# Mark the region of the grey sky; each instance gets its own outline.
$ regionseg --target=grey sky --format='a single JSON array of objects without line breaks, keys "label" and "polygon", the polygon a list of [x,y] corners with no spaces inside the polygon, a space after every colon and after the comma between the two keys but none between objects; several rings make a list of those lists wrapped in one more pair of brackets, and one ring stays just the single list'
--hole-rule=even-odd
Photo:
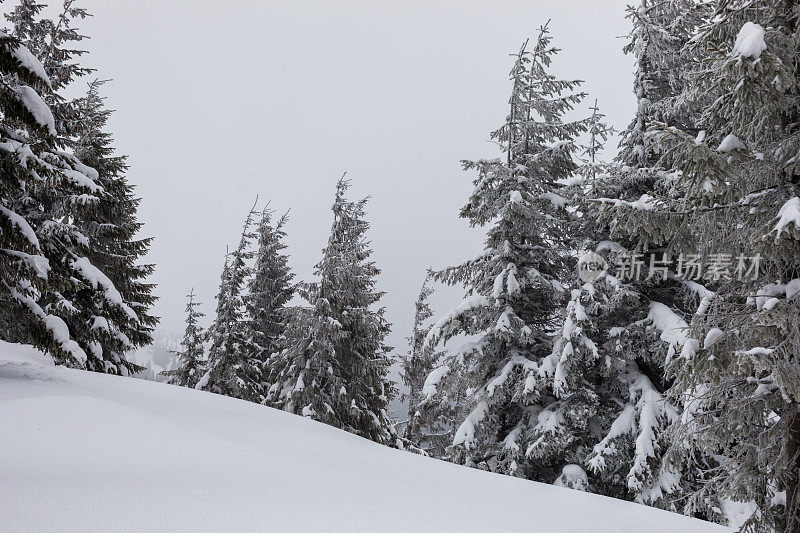
[{"label": "grey sky", "polygon": [[[145,235],[156,237],[148,259],[158,265],[155,279],[161,299],[156,309],[166,330],[181,330],[186,294],[193,285],[211,315],[225,248],[237,240],[243,219],[256,194],[279,210],[292,209],[288,232],[292,264],[300,279],[309,279],[327,238],[335,181],[345,169],[353,180],[352,197],[372,195],[369,209],[375,258],[383,273],[379,286],[388,293],[383,301],[395,329],[389,342],[401,348],[411,325],[414,299],[427,267],[454,264],[479,252],[483,236],[456,216],[471,189],[471,175],[460,170],[459,159],[493,156],[496,150],[486,139],[507,113],[509,56],[549,18],[556,45],[563,49],[554,66],[556,73],[586,80],[586,89],[618,129],[625,126],[633,113],[632,60],[620,52],[629,26],[624,19],[625,0],[432,1],[370,2],[363,1],[183,0],[82,0],[95,16],[81,26],[90,36],[88,61],[102,77],[115,79],[106,90],[109,105],[117,111],[111,123],[120,150],[130,155],[130,181],[138,186]],[[451,290],[436,298],[440,308],[457,296]]]}]

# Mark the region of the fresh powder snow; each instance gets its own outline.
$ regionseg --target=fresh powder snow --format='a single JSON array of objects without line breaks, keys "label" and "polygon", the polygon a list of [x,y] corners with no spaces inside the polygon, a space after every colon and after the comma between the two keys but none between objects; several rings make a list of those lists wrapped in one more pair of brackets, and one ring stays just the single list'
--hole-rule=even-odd
[{"label": "fresh powder snow", "polygon": [[0,522],[7,531],[51,530],[112,531],[259,530],[290,531],[437,531],[638,532],[724,532],[723,527],[654,508],[578,491],[489,473],[382,446],[328,426],[264,406],[196,390],[147,381],[56,367],[49,359],[30,347],[0,342],[0,432],[3,436],[0,457]]},{"label": "fresh powder snow", "polygon": [[48,106],[35,90],[25,84],[14,88],[14,92],[39,125],[46,127],[48,131],[51,135],[56,135],[55,120]]},{"label": "fresh powder snow", "polygon": [[745,57],[753,59],[759,59],[762,53],[767,47],[765,40],[765,30],[761,25],[751,22],[746,22],[742,27],[738,34],[734,45],[733,54],[734,57]]},{"label": "fresh powder snow", "polygon": [[728,153],[735,150],[741,150],[745,149],[745,146],[740,139],[738,139],[735,135],[729,134],[723,139],[717,149],[718,152],[723,153]]}]

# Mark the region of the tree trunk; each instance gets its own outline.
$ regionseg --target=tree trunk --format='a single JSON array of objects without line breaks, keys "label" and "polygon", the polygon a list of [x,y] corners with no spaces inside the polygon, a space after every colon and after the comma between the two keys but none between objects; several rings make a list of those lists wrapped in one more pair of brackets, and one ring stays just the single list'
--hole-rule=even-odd
[{"label": "tree trunk", "polygon": [[798,500],[800,496],[800,410],[795,410],[789,421],[787,431],[787,443],[786,447],[788,460],[787,468],[785,526],[785,533],[800,533],[800,508]]}]

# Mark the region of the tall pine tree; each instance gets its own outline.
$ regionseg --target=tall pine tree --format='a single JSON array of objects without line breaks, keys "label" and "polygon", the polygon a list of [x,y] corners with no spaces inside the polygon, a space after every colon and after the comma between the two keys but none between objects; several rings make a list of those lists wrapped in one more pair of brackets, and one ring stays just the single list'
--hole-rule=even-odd
[{"label": "tall pine tree", "polygon": [[251,273],[252,268],[248,263],[253,256],[250,244],[254,236],[252,229],[255,205],[246,217],[238,246],[232,253],[226,255],[226,261],[223,269],[217,301],[216,318],[206,333],[210,343],[207,371],[196,387],[211,392],[255,402],[262,402],[263,396],[261,366],[248,349],[250,337],[246,312],[245,293],[246,282]]},{"label": "tall pine tree", "polygon": [[[107,275],[87,257],[94,242],[75,224],[87,206],[97,204],[105,195],[98,171],[84,164],[73,154],[68,152],[77,129],[59,92],[84,70],[69,62],[69,58],[80,53],[59,48],[63,43],[80,39],[67,23],[71,18],[84,16],[83,10],[73,10],[68,1],[57,23],[36,17],[42,6],[24,2],[7,17],[14,25],[14,37],[2,35],[4,90],[3,128],[5,160],[1,196],[3,205],[4,275],[10,276],[3,283],[3,337],[8,340],[33,343],[51,353],[57,363],[117,373],[127,373],[138,368],[116,352],[105,356],[93,330],[108,330],[117,334],[121,345],[132,346],[121,330],[123,326],[135,325],[138,317]],[[75,327],[75,318],[83,314],[92,322],[90,328]],[[30,49],[21,45],[20,40],[31,45]],[[92,364],[99,359],[103,364]]]},{"label": "tall pine tree", "polygon": [[[65,324],[69,333],[86,356],[79,364],[91,370],[114,373],[126,373],[139,368],[125,359],[125,351],[151,342],[150,333],[157,320],[147,313],[155,298],[149,293],[153,287],[140,281],[152,271],[152,266],[135,264],[148,248],[149,240],[134,241],[132,236],[141,226],[136,220],[137,201],[131,194],[124,177],[124,158],[112,156],[111,136],[104,131],[110,111],[104,109],[95,84],[91,85],[88,97],[67,100],[59,93],[91,70],[81,66],[75,60],[86,52],[75,49],[75,43],[85,39],[73,26],[73,20],[87,17],[86,11],[73,5],[74,1],[66,0],[56,20],[40,16],[43,5],[24,0],[6,16],[14,24],[14,35],[28,44],[41,63],[53,90],[46,94],[45,101],[51,107],[59,147],[73,152],[60,151],[59,156],[74,160],[71,164],[91,180],[75,179],[71,181],[79,188],[74,193],[63,194],[54,188],[45,187],[29,189],[15,201],[34,207],[35,216],[45,224],[50,238],[56,242],[44,249],[50,268],[49,277],[68,281],[38,295],[36,305],[58,316]],[[17,328],[16,340],[29,341],[32,333]]]},{"label": "tall pine tree", "polygon": [[[698,454],[713,454],[718,464],[701,468],[708,481],[690,493],[690,501],[698,503],[712,499],[729,499],[757,504],[747,529],[800,531],[800,400],[798,354],[800,350],[799,310],[796,296],[800,275],[797,260],[800,255],[800,169],[798,165],[800,110],[798,65],[800,61],[799,2],[792,0],[778,2],[725,0],[714,3],[715,13],[691,41],[691,50],[699,57],[685,98],[692,104],[687,127],[664,125],[651,131],[650,140],[660,151],[660,165],[677,175],[674,188],[679,194],[664,199],[659,211],[664,225],[659,233],[673,255],[695,255],[703,260],[703,278],[708,290],[691,319],[691,330],[680,355],[668,367],[676,382],[670,394],[685,407],[669,458],[674,464],[694,463]],[[631,226],[634,231],[643,227],[644,223],[637,218]]]},{"label": "tall pine tree", "polygon": [[394,386],[387,378],[390,348],[383,342],[390,329],[382,308],[374,309],[383,293],[376,290],[376,279],[380,271],[371,259],[372,252],[365,237],[370,225],[365,219],[366,199],[356,202],[344,198],[350,182],[343,178],[338,181],[333,210],[334,219],[328,243],[315,270],[318,281],[305,286],[300,292],[311,307],[294,313],[295,319],[289,327],[285,348],[280,355],[276,375],[271,386],[269,400],[274,405],[296,414],[307,416],[380,443],[396,445],[397,438],[387,413],[388,402],[395,392]]},{"label": "tall pine tree", "polygon": [[262,381],[268,379],[272,372],[270,360],[274,358],[280,350],[284,339],[287,319],[286,305],[292,297],[296,288],[292,282],[294,276],[288,264],[289,257],[282,251],[286,249],[284,227],[288,219],[288,213],[284,215],[273,225],[272,221],[273,211],[269,209],[263,209],[257,230],[257,247],[253,275],[248,285],[248,293],[245,300],[248,315],[249,345],[250,356],[261,368]]},{"label": "tall pine tree", "polygon": [[525,372],[535,369],[550,349],[548,335],[563,293],[560,282],[568,266],[568,243],[564,228],[570,216],[563,207],[565,199],[559,194],[561,181],[572,176],[577,167],[573,159],[576,136],[587,129],[587,120],[565,121],[562,116],[584,97],[574,91],[581,83],[576,80],[560,80],[547,71],[556,49],[545,25],[531,51],[523,44],[511,71],[512,91],[509,115],[501,128],[491,134],[506,156],[502,159],[463,162],[466,170],[476,170],[475,188],[461,214],[473,226],[490,225],[483,255],[461,265],[434,273],[435,278],[446,283],[466,285],[468,292],[465,300],[433,326],[426,339],[429,346],[459,334],[474,335],[475,340],[449,354],[444,363],[429,376],[428,384],[441,402],[456,404],[461,395],[468,394],[471,409],[456,431],[450,459],[499,472],[552,482],[561,470],[543,461],[529,461],[526,451],[537,426],[557,420],[558,413],[545,410],[548,401],[526,386]]}]

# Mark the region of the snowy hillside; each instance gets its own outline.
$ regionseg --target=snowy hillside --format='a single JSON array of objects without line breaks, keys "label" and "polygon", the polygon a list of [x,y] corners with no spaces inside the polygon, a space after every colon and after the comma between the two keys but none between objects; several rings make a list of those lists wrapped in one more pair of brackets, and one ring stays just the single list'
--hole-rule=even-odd
[{"label": "snowy hillside", "polygon": [[79,530],[224,530],[473,531],[712,532],[725,528],[646,507],[552,486],[500,476],[389,449],[313,421],[235,399],[158,383],[54,367],[32,348],[0,342],[0,529],[7,531]]}]

